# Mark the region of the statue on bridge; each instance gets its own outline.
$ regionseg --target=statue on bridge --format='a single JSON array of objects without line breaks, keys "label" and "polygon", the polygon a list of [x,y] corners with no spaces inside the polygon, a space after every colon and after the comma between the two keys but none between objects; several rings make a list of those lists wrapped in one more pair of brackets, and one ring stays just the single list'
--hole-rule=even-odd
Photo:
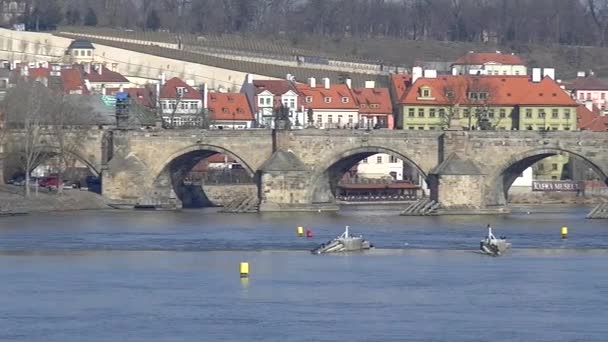
[{"label": "statue on bridge", "polygon": [[283,104],[282,103],[279,107],[275,108],[274,112],[275,126],[276,129],[290,129],[291,127],[290,114],[290,109]]}]

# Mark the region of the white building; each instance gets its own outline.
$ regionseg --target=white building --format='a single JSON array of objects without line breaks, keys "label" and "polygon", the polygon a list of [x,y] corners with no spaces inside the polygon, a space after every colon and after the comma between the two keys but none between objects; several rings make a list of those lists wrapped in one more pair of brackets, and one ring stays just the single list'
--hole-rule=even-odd
[{"label": "white building", "polygon": [[247,75],[245,83],[241,89],[242,93],[246,94],[248,100],[252,105],[255,121],[259,127],[274,128],[275,124],[274,115],[282,105],[287,108],[292,128],[303,128],[306,122],[305,117],[300,104],[300,95],[292,79],[291,75],[287,75],[287,79],[283,80],[253,80],[251,75]]},{"label": "white building", "polygon": [[518,56],[514,54],[504,54],[499,51],[492,53],[476,53],[471,51],[467,55],[460,57],[457,61],[452,64],[452,75],[512,75],[527,75],[527,68],[522,59]]},{"label": "white building", "polygon": [[403,180],[403,160],[387,154],[376,154],[367,158],[366,158],[359,163],[357,167],[357,173],[359,177],[376,179],[385,178],[391,178],[395,180]]}]

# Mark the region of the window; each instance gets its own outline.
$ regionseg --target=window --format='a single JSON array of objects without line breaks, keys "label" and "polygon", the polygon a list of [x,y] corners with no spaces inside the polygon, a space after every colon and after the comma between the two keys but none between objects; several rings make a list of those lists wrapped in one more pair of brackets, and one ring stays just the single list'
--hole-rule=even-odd
[{"label": "window", "polygon": [[272,104],[272,97],[270,96],[262,96],[264,97],[259,97],[259,102],[258,100],[259,106],[265,106],[263,107],[271,106]]},{"label": "window", "polygon": [[420,126],[419,125],[418,130],[424,130],[424,127]]},{"label": "window", "polygon": [[424,114],[424,108],[419,108],[418,111],[418,117],[422,117],[426,116]]},{"label": "window", "polygon": [[180,107],[183,111],[183,109],[187,109],[187,107],[188,103],[186,102],[182,102],[180,103]]},{"label": "window", "polygon": [[198,109],[198,104],[197,102],[193,102],[192,101],[191,106],[190,108],[196,110]]},{"label": "window", "polygon": [[73,54],[74,52],[74,56],[77,56],[75,57],[79,56],[79,50],[74,50]]},{"label": "window", "polygon": [[541,118],[545,118],[545,110],[543,109],[539,109],[538,112],[538,117]]},{"label": "window", "polygon": [[466,119],[467,118],[470,116],[470,109],[468,108],[464,108],[463,111],[463,115]]},{"label": "window", "polygon": [[332,123],[333,121],[333,116],[332,115],[328,115],[328,120],[327,121],[328,123]]},{"label": "window", "polygon": [[289,99],[284,99],[284,103],[283,101],[284,106],[291,109],[295,109],[296,105],[295,103],[295,99],[291,98],[287,98]]},{"label": "window", "polygon": [[552,169],[553,171],[557,171],[558,169],[558,164],[554,163],[552,165]]},{"label": "window", "polygon": [[603,91],[601,94],[601,99],[604,100],[605,100],[605,94]]},{"label": "window", "polygon": [[320,123],[322,122],[322,115],[317,115],[317,122]]},{"label": "window", "polygon": [[488,93],[486,92],[480,92],[478,96],[480,100],[486,100],[488,97]]},{"label": "window", "polygon": [[516,70],[515,73],[515,75],[520,75],[520,74],[519,70]]},{"label": "window", "polygon": [[382,156],[378,155],[380,156],[377,156],[376,161],[377,164],[382,164],[382,158],[383,160]]},{"label": "window", "polygon": [[507,75],[507,71],[505,70],[503,70],[503,75]]},{"label": "window", "polygon": [[494,118],[494,109],[489,109],[488,112],[488,117],[490,118]]},{"label": "window", "polygon": [[178,87],[176,88],[176,92],[178,96],[179,97],[183,97],[185,90],[183,87]]},{"label": "window", "polygon": [[362,160],[362,163],[367,164],[368,162],[368,158],[366,158]]},{"label": "window", "polygon": [[338,121],[336,122],[341,123],[342,121],[343,115],[338,115]]},{"label": "window", "polygon": [[427,98],[431,96],[431,92],[430,88],[423,87],[425,88],[421,88],[421,97],[423,97]]},{"label": "window", "polygon": [[552,117],[553,119],[557,119],[559,117],[558,114],[558,109],[552,109]]},{"label": "window", "polygon": [[409,130],[413,130],[416,128],[412,126],[409,126],[408,128]]},{"label": "window", "polygon": [[389,163],[398,163],[399,161],[399,159],[393,156],[390,156],[389,161]]},{"label": "window", "polygon": [[324,100],[325,103],[331,103],[331,97],[325,97]]},{"label": "window", "polygon": [[582,93],[579,93],[579,98],[580,100],[584,100],[584,93],[580,92]]},{"label": "window", "polygon": [[440,108],[439,111],[439,116],[443,118],[444,116],[445,118],[445,110],[444,108]]},{"label": "window", "polygon": [[408,111],[408,116],[411,117],[415,117],[415,109],[413,108],[409,108]]},{"label": "window", "polygon": [[587,93],[587,100],[591,100],[591,93],[589,93],[591,92]]},{"label": "window", "polygon": [[374,109],[378,109],[380,107],[379,104],[372,104],[371,103],[370,108]]},{"label": "window", "polygon": [[538,165],[538,170],[540,171],[544,171],[544,163],[543,165],[542,163]]},{"label": "window", "polygon": [[312,101],[312,96],[306,96],[305,100],[307,104],[308,103],[311,103]]},{"label": "window", "polygon": [[525,114],[526,118],[532,118],[532,109],[526,109]]},{"label": "window", "polygon": [[352,124],[353,122],[353,115],[349,115],[348,120],[348,122]]},{"label": "window", "polygon": [[436,117],[436,109],[434,108],[430,108],[429,111],[429,117],[434,118]]},{"label": "window", "polygon": [[437,128],[434,126],[429,127],[430,130],[434,130]]},{"label": "window", "polygon": [[564,109],[564,118],[566,119],[570,119],[570,109]]},{"label": "window", "polygon": [[506,110],[504,109],[500,109],[500,118],[506,118]]},{"label": "window", "polygon": [[87,56],[89,56],[89,58],[92,54],[92,53],[89,49],[87,52]]},{"label": "window", "polygon": [[167,109],[167,104],[164,100],[162,103],[162,109]]},{"label": "window", "polygon": [[478,98],[478,93],[474,92],[469,92],[469,99],[473,100],[477,100]]},{"label": "window", "polygon": [[342,97],[341,101],[343,102],[341,103],[347,103],[349,102],[349,98],[347,97]]}]

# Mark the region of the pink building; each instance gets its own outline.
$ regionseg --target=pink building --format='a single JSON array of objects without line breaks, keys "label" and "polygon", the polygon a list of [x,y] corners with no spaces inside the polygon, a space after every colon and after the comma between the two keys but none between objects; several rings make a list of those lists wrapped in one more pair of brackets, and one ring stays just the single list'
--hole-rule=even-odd
[{"label": "pink building", "polygon": [[598,108],[603,112],[608,111],[608,85],[603,82],[599,79],[591,72],[587,74],[584,72],[579,72],[577,78],[567,83],[566,87],[570,92],[574,99],[581,104],[585,104],[591,100],[592,105]]}]

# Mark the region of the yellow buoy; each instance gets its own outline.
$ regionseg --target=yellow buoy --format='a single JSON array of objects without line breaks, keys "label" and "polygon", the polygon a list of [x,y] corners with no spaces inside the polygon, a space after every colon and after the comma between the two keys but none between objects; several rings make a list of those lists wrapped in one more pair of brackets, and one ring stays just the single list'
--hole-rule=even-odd
[{"label": "yellow buoy", "polygon": [[300,238],[301,237],[304,235],[304,228],[300,226],[298,227],[297,228],[297,234]]},{"label": "yellow buoy", "polygon": [[568,234],[568,228],[566,227],[561,227],[561,235],[562,239],[566,239]]},{"label": "yellow buoy", "polygon": [[240,277],[243,278],[247,278],[249,274],[249,263],[247,262],[241,262],[240,265]]}]

